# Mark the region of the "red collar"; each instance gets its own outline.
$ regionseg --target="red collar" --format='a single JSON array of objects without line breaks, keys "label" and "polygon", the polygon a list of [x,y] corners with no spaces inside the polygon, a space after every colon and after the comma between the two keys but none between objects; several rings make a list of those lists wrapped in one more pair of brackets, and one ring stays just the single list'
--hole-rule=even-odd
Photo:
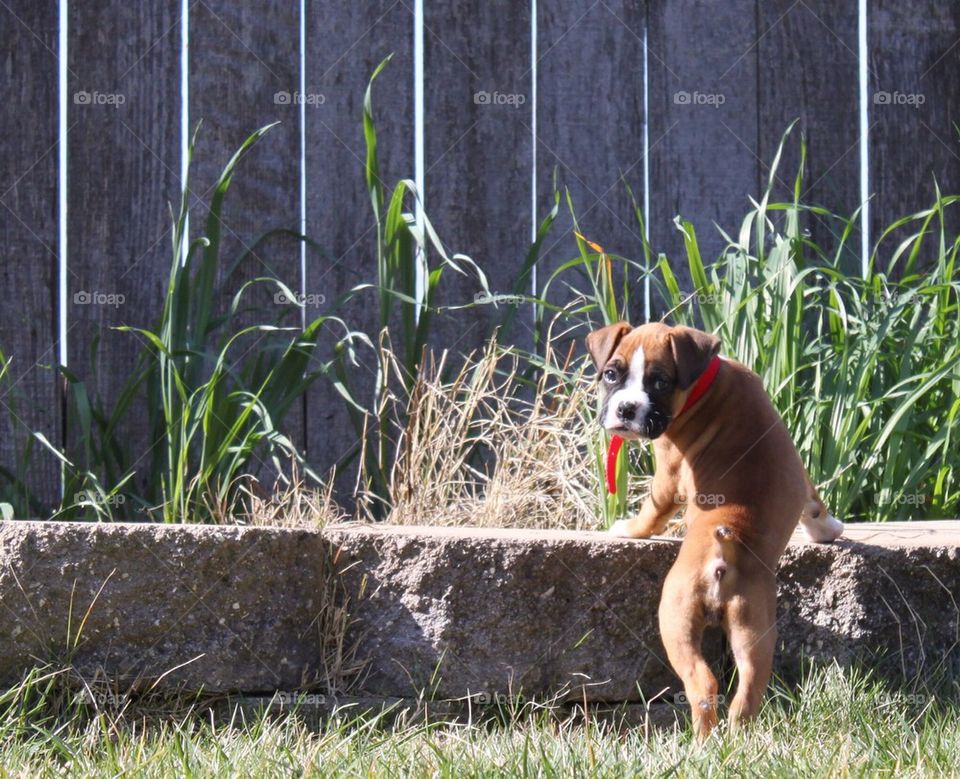
[{"label": "red collar", "polygon": [[[674,417],[674,421],[692,407],[709,389],[716,377],[721,365],[721,360],[720,356],[714,356],[705,370],[693,385],[685,402],[679,413]],[[606,479],[608,492],[615,495],[617,491],[616,476],[616,466],[619,453],[625,440],[614,433],[610,439],[606,462]]]},{"label": "red collar", "polygon": [[709,363],[707,367],[692,387],[686,400],[680,411],[674,418],[678,418],[689,409],[705,394],[712,384],[720,368],[721,360],[720,356],[714,356]]}]

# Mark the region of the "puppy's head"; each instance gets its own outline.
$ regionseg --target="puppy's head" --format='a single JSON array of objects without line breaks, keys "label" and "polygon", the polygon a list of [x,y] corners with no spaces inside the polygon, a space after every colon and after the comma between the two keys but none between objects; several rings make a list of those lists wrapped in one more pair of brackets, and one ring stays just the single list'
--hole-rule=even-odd
[{"label": "puppy's head", "polygon": [[602,402],[600,421],[605,428],[627,439],[654,439],[661,435],[681,408],[689,390],[719,350],[720,342],[716,336],[688,327],[652,323],[633,328],[625,321],[591,332],[586,339],[586,345],[598,372]]}]

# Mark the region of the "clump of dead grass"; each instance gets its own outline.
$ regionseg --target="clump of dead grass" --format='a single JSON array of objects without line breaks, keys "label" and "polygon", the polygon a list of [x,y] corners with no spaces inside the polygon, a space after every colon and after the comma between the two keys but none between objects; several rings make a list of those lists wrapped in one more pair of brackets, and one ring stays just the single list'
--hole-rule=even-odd
[{"label": "clump of dead grass", "polygon": [[[548,342],[544,356],[536,361],[490,339],[483,349],[466,356],[426,353],[416,377],[405,376],[402,360],[391,348],[385,332],[380,351],[381,370],[390,380],[379,410],[388,419],[389,507],[386,518],[392,524],[598,530],[604,527],[606,497],[602,477],[605,437],[595,419],[595,382],[573,358],[573,347],[561,354]],[[294,462],[270,490],[251,478],[239,486],[241,510],[210,512],[240,524],[317,528],[350,520],[370,523],[382,514],[382,497],[367,488],[373,480],[362,469],[358,477],[355,506],[348,512],[335,500],[333,473],[318,486],[304,479]],[[637,508],[646,490],[632,484],[629,509]]]},{"label": "clump of dead grass", "polygon": [[491,339],[483,351],[468,356],[450,378],[443,378],[450,358],[445,352],[438,358],[429,356],[406,398],[395,398],[394,403],[405,403],[404,414],[394,415],[406,421],[399,430],[390,482],[391,510],[387,521],[398,524],[460,525],[495,527],[601,529],[604,497],[599,479],[597,446],[603,447],[603,437],[593,418],[594,397],[593,382],[572,366],[572,351],[558,356],[549,345],[538,376],[530,380],[520,369],[530,363]]},{"label": "clump of dead grass", "polygon": [[288,473],[276,479],[271,489],[267,489],[258,481],[252,478],[240,485],[241,500],[237,501],[239,509],[230,516],[229,522],[250,525],[316,529],[348,520],[350,515],[338,504],[333,495],[334,483],[333,474],[318,486],[310,486],[303,477],[300,467],[296,462],[292,462]]}]

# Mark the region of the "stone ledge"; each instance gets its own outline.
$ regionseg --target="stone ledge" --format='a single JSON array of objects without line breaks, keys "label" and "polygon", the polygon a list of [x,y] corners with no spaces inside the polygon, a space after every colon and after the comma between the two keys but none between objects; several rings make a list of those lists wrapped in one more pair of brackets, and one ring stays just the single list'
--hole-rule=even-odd
[{"label": "stone ledge", "polygon": [[[355,620],[350,636],[369,665],[362,687],[368,694],[403,698],[427,690],[441,698],[551,695],[563,690],[594,701],[639,701],[676,688],[674,676],[664,662],[656,621],[660,585],[678,550],[676,540],[627,541],[587,532],[393,526],[336,526],[321,532],[267,528],[35,522],[1,522],[0,535],[0,682],[9,684],[38,662],[71,663],[83,676],[102,671],[122,685],[138,681],[165,689],[255,692],[299,689],[321,675],[317,614],[329,592],[328,566],[334,558]],[[794,541],[781,560],[778,671],[795,676],[802,658],[850,663],[866,659],[882,674],[893,678],[942,671],[960,677],[958,590],[960,586],[960,521],[849,526],[846,537],[830,547]],[[719,641],[710,650],[719,658]]]},{"label": "stone ledge", "polygon": [[[572,696],[602,701],[633,701],[676,690],[676,680],[666,662],[656,623],[660,586],[679,549],[677,540],[623,541],[592,532],[377,526],[328,529],[327,533],[339,550],[349,591],[365,588],[368,596],[356,604],[357,630],[371,668],[365,687],[384,694],[410,694],[412,688],[435,686],[439,695],[523,693],[529,695],[568,688]],[[780,579],[778,672],[789,678],[798,675],[803,658],[846,664],[868,659],[881,675],[910,677],[942,668],[958,676],[958,608],[953,595],[960,585],[960,522],[849,525],[845,538],[833,545],[810,544],[798,533],[781,560]],[[719,635],[707,651],[720,658]]]},{"label": "stone ledge", "polygon": [[319,533],[268,528],[42,522],[0,522],[0,683],[15,682],[26,668],[38,663],[71,664],[87,679],[102,669],[122,687],[158,685],[171,688],[254,691],[295,688],[318,673],[319,640],[313,627],[324,591],[324,562],[329,546]]}]

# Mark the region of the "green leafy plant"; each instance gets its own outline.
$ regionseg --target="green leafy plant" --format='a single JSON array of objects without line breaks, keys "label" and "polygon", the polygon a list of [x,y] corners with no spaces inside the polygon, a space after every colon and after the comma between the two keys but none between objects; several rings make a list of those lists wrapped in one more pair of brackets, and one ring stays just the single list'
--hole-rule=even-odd
[{"label": "green leafy plant", "polygon": [[[806,154],[803,139],[791,202],[770,201],[782,152],[792,133],[791,126],[782,137],[763,196],[753,204],[735,237],[722,233],[727,244],[723,254],[708,265],[703,260],[693,223],[678,216],[674,223],[683,237],[686,269],[693,290],[683,291],[675,271],[679,266],[641,241],[641,260],[612,254],[580,235],[573,204],[567,195],[581,255],[561,264],[547,280],[537,301],[540,323],[552,314],[551,329],[578,341],[589,329],[627,318],[640,308],[635,297],[649,277],[663,320],[701,327],[720,336],[725,351],[758,373],[789,428],[814,481],[819,484],[833,512],[846,519],[883,520],[951,516],[960,511],[960,462],[953,430],[960,410],[960,281],[955,270],[960,237],[949,234],[946,214],[960,199],[935,191],[932,206],[900,219],[883,232],[875,245],[866,279],[848,270],[845,263],[860,213],[843,218],[822,207],[801,202]],[[654,467],[648,446],[633,447],[632,466],[622,456],[617,475],[619,495],[606,496],[603,476],[607,438],[598,426],[589,440],[605,524],[628,510],[625,490],[628,473],[650,475]],[[819,246],[804,226],[816,220],[825,225],[835,243]],[[641,212],[627,187],[640,228],[646,234]],[[550,347],[563,350],[563,336]]]},{"label": "green leafy plant", "polygon": [[[799,202],[769,202],[780,154],[778,150],[765,195],[746,216],[736,239],[729,238],[725,253],[708,267],[702,261],[693,224],[678,217],[676,224],[683,235],[693,293],[682,294],[668,262],[659,260],[660,288],[674,321],[699,325],[719,335],[727,351],[759,374],[785,420],[815,482],[819,483],[833,512],[846,519],[880,520],[955,515],[960,507],[960,460],[953,432],[960,406],[960,279],[955,272],[959,237],[948,235],[946,214],[960,199],[936,192],[932,206],[895,222],[877,239],[866,278],[844,271],[842,261],[860,213],[843,219],[822,208]],[[815,218],[827,224],[837,241],[833,247],[818,246],[800,225]],[[803,152],[793,192],[802,191],[805,156]]]},{"label": "green leafy plant", "polygon": [[[390,195],[380,175],[372,96],[374,82],[392,58],[387,56],[376,68],[368,84],[363,105],[363,126],[366,145],[365,179],[376,227],[377,284],[358,284],[345,296],[345,300],[371,289],[377,292],[380,336],[376,351],[378,369],[373,403],[368,408],[353,403],[348,408],[358,439],[365,445],[362,466],[363,488],[376,516],[383,517],[390,506],[390,473],[395,452],[391,439],[394,421],[390,412],[402,407],[391,402],[391,377],[399,382],[398,393],[407,394],[416,383],[437,306],[437,293],[446,271],[473,276],[483,292],[490,294],[485,274],[467,255],[448,253],[425,213],[414,213],[419,197],[414,180],[404,179],[395,185]],[[356,397],[346,366],[345,354],[341,351],[336,360],[337,378],[349,397]],[[418,272],[422,280],[422,288],[418,288]]]},{"label": "green leafy plant", "polygon": [[0,349],[0,397],[3,401],[4,412],[11,424],[11,428],[8,434],[14,445],[9,447],[16,459],[12,468],[0,467],[0,518],[6,520],[16,517],[29,516],[37,508],[38,504],[31,494],[26,478],[30,466],[34,439],[17,435],[17,431],[12,429],[18,418],[17,408],[21,400],[16,381],[12,379],[10,371],[13,358],[7,357]]},{"label": "green leafy plant", "polygon": [[[269,314],[269,323],[248,325],[239,323],[245,301],[255,288],[264,287],[284,301],[296,301],[296,296],[280,279],[268,277],[249,279],[238,285],[224,312],[215,307],[233,281],[232,274],[223,270],[221,256],[221,215],[225,198],[241,158],[274,126],[270,124],[251,135],[227,163],[216,184],[202,235],[192,239],[187,235],[189,182],[185,183],[173,229],[170,273],[160,321],[155,328],[117,328],[144,343],[135,367],[110,410],[89,396],[86,383],[72,370],[60,368],[68,384],[74,443],[64,452],[41,439],[64,463],[66,501],[56,517],[94,516],[103,519],[129,515],[132,508],[168,522],[222,520],[234,511],[243,480],[269,460],[277,473],[291,460],[306,469],[297,446],[284,431],[284,419],[292,406],[314,379],[330,370],[330,364],[311,365],[311,357],[325,323],[342,329],[341,347],[359,337],[335,316],[322,316],[304,326],[281,326],[280,306]],[[150,441],[157,444],[145,460],[125,446],[121,439],[138,402],[145,402]],[[188,151],[192,160],[196,133]]]}]

